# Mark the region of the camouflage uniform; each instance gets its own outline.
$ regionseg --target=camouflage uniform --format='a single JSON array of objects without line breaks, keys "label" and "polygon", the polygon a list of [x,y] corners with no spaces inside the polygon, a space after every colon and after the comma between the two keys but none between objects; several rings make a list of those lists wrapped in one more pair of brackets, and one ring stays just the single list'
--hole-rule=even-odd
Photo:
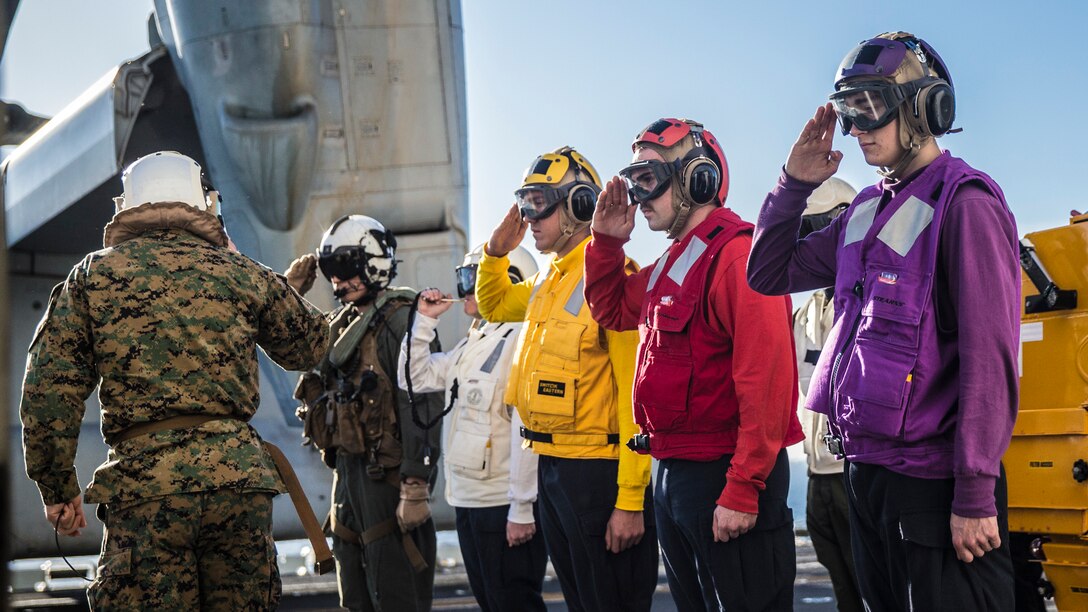
[{"label": "camouflage uniform", "polygon": [[[275,544],[271,534],[272,495],[267,493],[241,493],[227,488],[196,493],[179,493],[123,505],[110,504],[107,519],[108,527],[99,568],[100,578],[87,590],[91,609],[239,610],[274,609],[281,595]],[[184,570],[163,572],[164,567]],[[200,584],[221,586],[201,589]]]},{"label": "camouflage uniform", "polygon": [[[278,589],[268,496],[285,490],[256,432],[246,423],[258,408],[257,345],[285,369],[309,369],[320,359],[328,343],[328,327],[319,312],[289,288],[284,278],[228,248],[222,226],[214,216],[181,203],[155,203],[120,211],[105,230],[104,249],[86,256],[54,290],[46,313],[31,342],[20,408],[27,475],[37,483],[45,504],[64,503],[80,494],[73,463],[85,400],[98,385],[103,435],[112,447],[86,491],[85,502],[106,504],[102,572],[90,591],[95,609],[124,608],[136,598],[145,607],[187,608],[187,602],[199,601],[201,607],[228,600],[245,609],[271,609]],[[197,427],[163,431],[113,443],[129,427],[183,415],[223,416]]]},{"label": "camouflage uniform", "polygon": [[[342,450],[336,453],[332,513],[335,521],[355,534],[361,534],[394,517],[399,498],[399,478],[414,476],[427,480],[433,488],[440,445],[438,426],[424,431],[414,424],[407,394],[397,388],[397,362],[401,339],[406,331],[409,308],[386,304],[374,317],[356,352],[344,367],[351,385],[356,386],[363,372],[371,369],[383,378],[377,388],[359,397],[370,405],[365,411],[368,435],[373,432],[371,423],[379,420],[391,425],[394,440],[366,440],[367,449],[376,450],[375,455],[346,453]],[[436,535],[433,521],[429,520],[407,534],[427,565],[421,572],[413,568],[400,532],[391,533],[364,545],[333,533],[333,549],[336,560],[341,605],[352,610],[409,612],[430,610],[431,606],[436,552]],[[360,313],[356,306],[348,305],[329,314],[334,338]],[[417,408],[421,417],[428,420],[442,409],[442,394],[416,395]],[[323,387],[331,391],[342,389],[344,383],[326,363],[321,369]],[[363,347],[369,342],[376,342],[377,363],[365,363]],[[395,406],[376,406],[382,401],[392,401]],[[431,348],[439,351],[437,341]],[[377,412],[386,415],[375,419]],[[376,463],[382,470],[373,470]]]}]

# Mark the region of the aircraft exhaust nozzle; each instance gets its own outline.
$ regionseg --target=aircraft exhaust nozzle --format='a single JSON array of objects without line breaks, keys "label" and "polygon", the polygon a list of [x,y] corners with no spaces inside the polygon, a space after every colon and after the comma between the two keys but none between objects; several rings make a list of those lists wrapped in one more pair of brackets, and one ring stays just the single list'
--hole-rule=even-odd
[{"label": "aircraft exhaust nozzle", "polygon": [[245,197],[242,199],[264,226],[277,231],[289,231],[296,227],[306,213],[314,170],[318,129],[318,118],[313,104],[303,104],[294,116],[275,118],[248,118],[242,110],[223,107],[221,113],[222,136],[226,153],[236,170],[232,175],[238,178]]}]

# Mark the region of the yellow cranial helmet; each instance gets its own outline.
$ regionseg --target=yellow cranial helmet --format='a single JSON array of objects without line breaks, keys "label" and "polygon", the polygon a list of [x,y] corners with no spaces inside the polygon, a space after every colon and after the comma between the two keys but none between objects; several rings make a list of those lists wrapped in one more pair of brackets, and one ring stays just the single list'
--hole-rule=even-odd
[{"label": "yellow cranial helmet", "polygon": [[585,157],[569,146],[565,146],[553,152],[540,155],[526,170],[522,184],[522,188],[534,185],[560,185],[568,171],[574,168],[577,180],[585,180],[582,175],[599,188],[604,187],[594,167]]},{"label": "yellow cranial helmet", "polygon": [[548,251],[560,251],[570,237],[587,227],[592,219],[597,199],[603,185],[597,171],[587,159],[568,145],[549,153],[545,153],[534,160],[526,170],[521,187],[514,192],[521,215],[526,221],[538,221],[548,218],[557,211],[561,212],[560,225],[562,235]]}]

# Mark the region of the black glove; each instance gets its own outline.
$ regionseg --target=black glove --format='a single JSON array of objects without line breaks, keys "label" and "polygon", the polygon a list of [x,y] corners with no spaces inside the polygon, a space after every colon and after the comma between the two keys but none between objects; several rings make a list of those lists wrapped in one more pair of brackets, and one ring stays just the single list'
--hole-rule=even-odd
[{"label": "black glove", "polygon": [[322,459],[327,466],[332,469],[335,469],[336,465],[337,450],[335,446],[327,449],[322,449],[321,452]]}]

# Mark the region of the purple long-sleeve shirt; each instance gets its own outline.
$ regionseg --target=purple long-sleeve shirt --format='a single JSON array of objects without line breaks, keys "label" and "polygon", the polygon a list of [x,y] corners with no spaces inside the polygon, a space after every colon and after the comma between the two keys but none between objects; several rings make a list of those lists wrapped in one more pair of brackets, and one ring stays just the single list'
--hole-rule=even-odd
[{"label": "purple long-sleeve shirt", "polygon": [[[968,183],[959,188],[950,201],[940,233],[934,293],[941,351],[952,351],[958,358],[959,399],[950,417],[956,421],[952,445],[955,494],[951,511],[963,517],[995,516],[994,484],[1000,469],[1000,461],[1008,445],[1017,410],[1019,373],[1017,368],[1020,286],[1016,228],[1002,201],[976,184]],[[797,234],[807,198],[817,186],[797,180],[783,172],[774,190],[767,196],[758,218],[748,268],[749,283],[756,290],[770,295],[811,290],[834,284],[837,251],[843,229],[840,216],[826,228],[798,241]],[[882,182],[882,206],[909,183],[912,177],[898,183]]]}]

